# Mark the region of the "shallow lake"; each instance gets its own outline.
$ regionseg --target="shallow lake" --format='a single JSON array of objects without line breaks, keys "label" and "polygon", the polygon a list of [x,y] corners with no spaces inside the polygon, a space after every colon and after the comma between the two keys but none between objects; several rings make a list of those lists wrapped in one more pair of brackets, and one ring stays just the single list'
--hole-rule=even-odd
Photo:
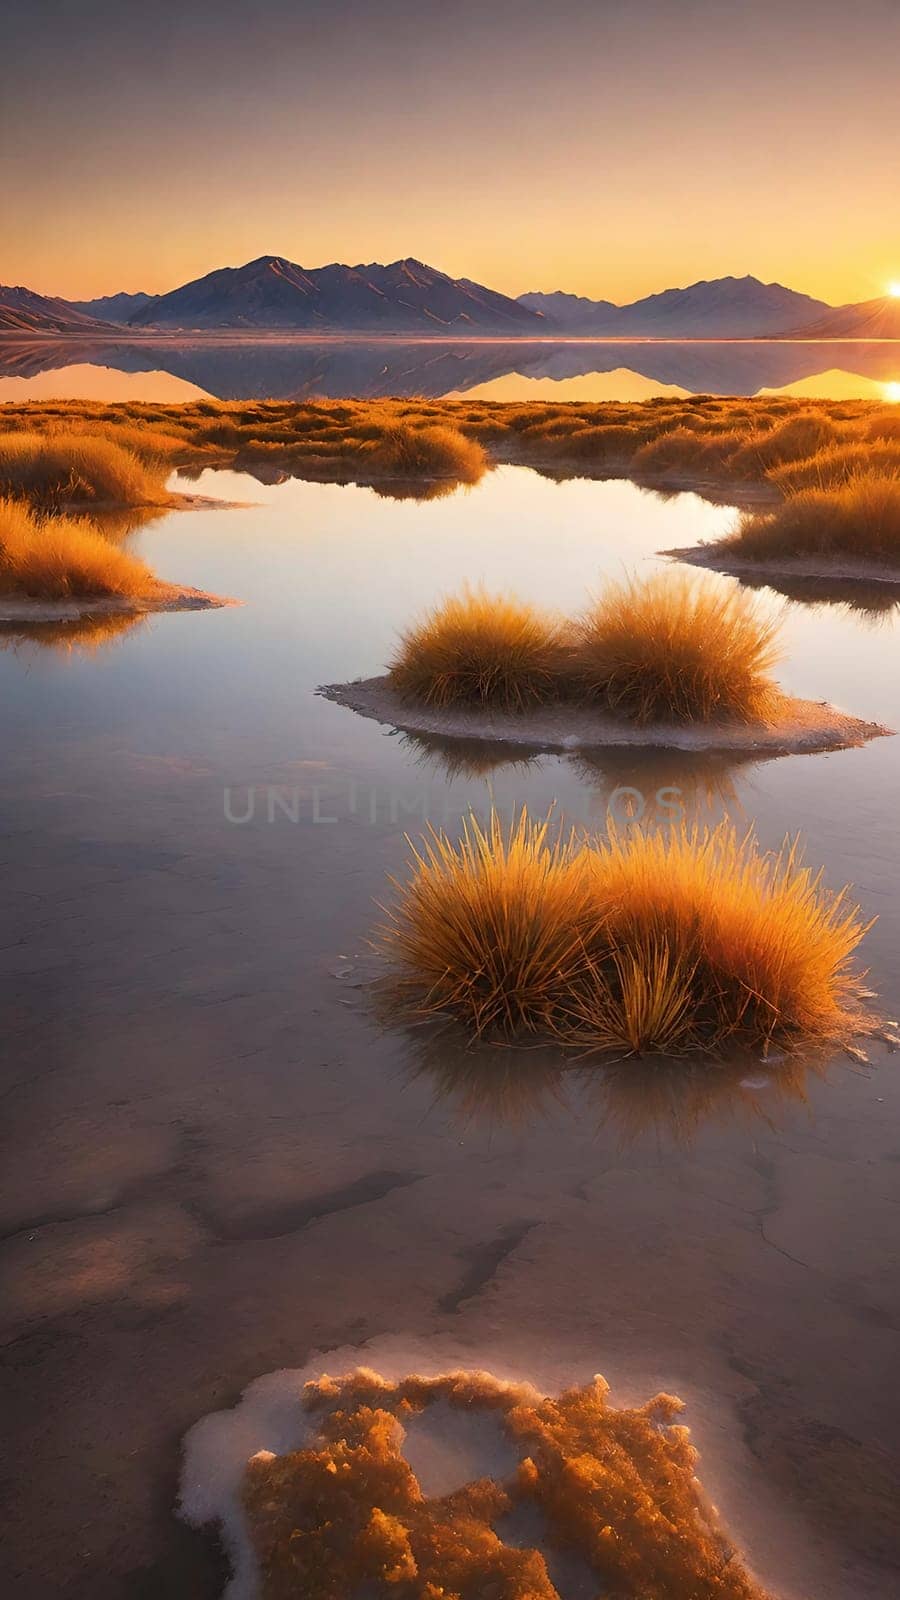
[{"label": "shallow lake", "polygon": [[882,403],[900,402],[900,342],[766,340],[641,340],[484,338],[466,341],[435,337],[410,341],[395,337],[313,339],[230,335],[129,337],[102,340],[24,336],[0,340],[0,404],[59,398],[177,403],[210,396],[225,400],[403,396],[587,402],[630,401],[704,393],[731,395],[773,394],[811,399],[869,399]]},{"label": "shallow lake", "polygon": [[[663,498],[623,482],[551,481],[523,468],[497,468],[474,489],[431,502],[395,501],[367,489],[206,473],[185,487],[245,506],[167,515],[129,539],[162,576],[240,599],[236,609],[153,617],[85,650],[6,633],[0,667],[5,1122],[9,1139],[0,1268],[4,1282],[10,1536],[23,1593],[212,1597],[222,1588],[214,1555],[172,1517],[181,1436],[259,1375],[337,1349],[410,1350],[548,1382],[604,1372],[617,1402],[641,1401],[661,1387],[684,1396],[707,1484],[755,1566],[778,1595],[854,1600],[893,1593],[900,1559],[893,1494],[900,1415],[895,1383],[900,1305],[897,1265],[900,1083],[886,1046],[785,1085],[775,1068],[685,1079],[585,1070],[566,1076],[540,1051],[479,1059],[396,1030],[372,1011],[367,943],[382,900],[426,819],[455,830],[468,806],[545,811],[600,829],[623,787],[639,791],[653,818],[660,786],[675,787],[691,816],[730,814],[772,846],[796,830],[834,888],[849,880],[874,926],[865,956],[888,1018],[900,994],[900,869],[896,847],[900,739],[877,740],[862,749],[749,763],[664,757],[483,763],[399,736],[315,695],[317,685],[380,671],[399,628],[466,580],[574,611],[605,574],[649,570],[659,550],[716,536],[737,513],[689,494]],[[899,612],[765,592],[763,603],[784,608],[785,687],[900,728]]]}]

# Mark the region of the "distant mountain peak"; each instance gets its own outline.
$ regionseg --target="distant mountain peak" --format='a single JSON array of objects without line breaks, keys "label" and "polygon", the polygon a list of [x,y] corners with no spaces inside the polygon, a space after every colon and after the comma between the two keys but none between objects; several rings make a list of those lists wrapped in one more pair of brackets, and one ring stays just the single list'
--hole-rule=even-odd
[{"label": "distant mountain peak", "polygon": [[454,279],[411,256],[393,262],[350,265],[338,263],[310,270],[279,256],[263,256],[236,268],[220,269],[180,287],[136,312],[131,321],[135,327],[159,326],[185,330],[224,328],[302,330],[306,329],[402,332],[451,330],[463,322],[473,332],[524,332],[541,329],[541,318],[518,302],[470,280]]},{"label": "distant mountain peak", "polygon": [[661,290],[629,305],[617,306],[608,301],[594,301],[562,293],[521,295],[520,303],[542,312],[561,332],[616,336],[659,337],[775,337],[831,309],[826,304],[777,283],[766,284],[751,274],[698,281],[685,287]]},{"label": "distant mountain peak", "polygon": [[33,332],[38,333],[78,333],[95,331],[108,332],[110,325],[58,298],[42,295],[21,285],[11,286],[0,286],[0,332],[11,333]]},{"label": "distant mountain peak", "polygon": [[900,298],[885,295],[869,301],[847,305],[834,309],[829,309],[824,316],[791,329],[790,336],[800,339],[900,340]]}]

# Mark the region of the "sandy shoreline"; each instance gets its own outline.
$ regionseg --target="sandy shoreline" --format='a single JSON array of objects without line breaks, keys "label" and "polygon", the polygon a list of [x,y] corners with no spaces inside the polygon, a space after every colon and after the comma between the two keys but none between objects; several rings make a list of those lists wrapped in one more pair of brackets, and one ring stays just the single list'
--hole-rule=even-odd
[{"label": "sandy shoreline", "polygon": [[893,568],[866,561],[831,561],[813,554],[802,556],[758,561],[733,555],[713,544],[659,551],[660,556],[738,577],[754,577],[764,582],[767,575],[777,578],[789,578],[825,581],[829,580],[879,584],[900,590],[900,568]]},{"label": "sandy shoreline", "polygon": [[18,595],[0,596],[0,625],[75,621],[86,617],[129,616],[158,612],[210,610],[239,605],[240,601],[214,595],[195,588],[158,582],[152,590],[141,596],[71,596],[64,599],[39,599]]},{"label": "sandy shoreline", "polygon": [[785,697],[783,715],[771,723],[722,722],[701,727],[659,724],[638,727],[577,705],[557,704],[519,715],[454,708],[443,709],[405,704],[384,676],[320,687],[321,696],[365,716],[407,732],[512,745],[548,753],[620,747],[681,749],[686,751],[783,752],[821,751],[855,746],[893,732],[879,724],[859,719],[827,703]]}]

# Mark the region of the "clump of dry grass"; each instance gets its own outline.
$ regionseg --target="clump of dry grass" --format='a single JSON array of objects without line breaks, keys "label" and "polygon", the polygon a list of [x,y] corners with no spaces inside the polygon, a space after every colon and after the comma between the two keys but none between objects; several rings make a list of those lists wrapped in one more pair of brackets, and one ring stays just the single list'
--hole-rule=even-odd
[{"label": "clump of dry grass", "polygon": [[576,626],[572,670],[575,688],[593,704],[642,724],[657,721],[707,722],[721,716],[746,721],[767,719],[777,708],[781,694],[769,673],[779,657],[776,624],[764,613],[758,601],[728,579],[700,580],[686,574],[665,572],[643,580],[634,578],[609,585]]},{"label": "clump of dry grass", "polygon": [[752,435],[731,457],[731,465],[736,474],[760,478],[787,462],[803,460],[834,447],[842,437],[841,426],[822,410],[811,409],[802,411],[767,429]]},{"label": "clump of dry grass", "polygon": [[153,589],[156,581],[146,564],[108,541],[88,519],[62,516],[39,518],[18,500],[0,500],[0,592],[44,599],[62,599],[74,596],[142,597]]},{"label": "clump of dry grass", "polygon": [[862,475],[900,476],[900,444],[889,439],[868,442],[840,443],[824,448],[808,458],[786,463],[767,472],[768,478],[782,494],[789,498],[805,488],[836,488]]},{"label": "clump of dry grass", "polygon": [[106,437],[150,466],[161,470],[164,463],[166,471],[174,460],[185,453],[185,440],[161,429],[120,422],[112,423],[98,423],[87,431],[99,437]]},{"label": "clump of dry grass", "polygon": [[414,857],[414,871],[377,937],[398,967],[398,992],[423,1012],[454,1015],[478,1033],[498,1029],[507,1034],[553,1031],[557,1024],[561,991],[568,992],[584,972],[587,950],[595,934],[597,918],[583,864],[573,841],[551,841],[548,823],[530,824],[525,812],[507,832],[494,812],[486,830],[472,816],[457,844],[432,831]]},{"label": "clump of dry grass", "polygon": [[164,467],[153,468],[112,438],[89,432],[14,432],[0,434],[0,494],[19,496],[35,505],[48,508],[67,504],[160,505],[168,501],[163,485]]},{"label": "clump of dry grass", "polygon": [[475,483],[482,477],[487,467],[487,459],[482,446],[453,427],[442,425],[416,428],[403,423],[385,427],[364,450],[364,460],[369,464],[376,465],[381,472],[401,478],[428,475],[453,479],[458,483]]},{"label": "clump of dry grass", "polygon": [[692,480],[697,475],[731,477],[730,464],[735,454],[746,446],[748,439],[756,436],[744,428],[709,431],[699,428],[692,419],[692,426],[678,425],[658,432],[642,443],[635,453],[632,464],[634,471],[642,477],[677,477]]},{"label": "clump of dry grass", "polygon": [[[312,1594],[319,1600],[345,1600],[349,1595],[395,1593],[407,1600],[438,1600],[439,1596],[503,1600],[560,1600],[540,1549],[504,1541],[495,1530],[507,1512],[537,1510],[554,1548],[575,1553],[590,1567],[597,1592],[629,1600],[765,1600],[703,1494],[697,1476],[698,1456],[685,1427],[676,1425],[683,1403],[662,1393],[637,1408],[615,1408],[608,1400],[609,1386],[601,1376],[552,1398],[525,1384],[501,1383],[486,1372],[456,1372],[429,1379],[412,1375],[393,1384],[368,1368],[306,1386],[302,1403],[315,1420],[311,1443],[283,1456],[261,1451],[248,1462],[240,1495],[259,1572],[261,1600],[289,1600]],[[406,1424],[435,1404],[486,1419],[505,1434],[518,1469],[504,1482],[484,1476],[441,1498],[425,1495],[403,1452]]]},{"label": "clump of dry grass", "polygon": [[745,516],[734,534],[719,543],[716,547],[754,560],[781,559],[803,554],[897,563],[900,559],[900,471],[896,476],[860,475],[833,489],[809,488],[796,492],[772,513]]},{"label": "clump of dry grass", "polygon": [[604,914],[600,938],[591,952],[589,980],[577,986],[567,1019],[575,1039],[594,1049],[673,1052],[739,1045],[788,1048],[847,1039],[860,1024],[861,979],[850,970],[850,959],[868,927],[844,890],[833,896],[823,888],[821,876],[805,866],[797,843],[786,843],[779,852],[761,852],[752,834],[741,837],[725,822],[712,829],[681,826],[659,831],[623,833],[614,829],[583,858],[595,902]]},{"label": "clump of dry grass", "polygon": [[435,706],[481,705],[509,711],[519,711],[552,698],[558,687],[564,659],[563,635],[557,622],[532,606],[509,597],[489,595],[482,590],[466,591],[445,601],[403,636],[389,668],[390,683],[402,697]]},{"label": "clump of dry grass", "polygon": [[845,891],[832,896],[802,860],[796,843],[775,854],[761,852],[752,836],[739,838],[731,826],[611,832],[606,843],[550,842],[547,822],[532,823],[524,812],[507,831],[494,812],[485,830],[472,818],[456,843],[433,831],[413,860],[412,872],[377,937],[394,970],[390,991],[412,1014],[455,1018],[477,1035],[549,1035],[589,1050],[675,1054],[777,1045],[786,1050],[846,1040],[861,1026],[861,982],[850,961],[867,928]]}]

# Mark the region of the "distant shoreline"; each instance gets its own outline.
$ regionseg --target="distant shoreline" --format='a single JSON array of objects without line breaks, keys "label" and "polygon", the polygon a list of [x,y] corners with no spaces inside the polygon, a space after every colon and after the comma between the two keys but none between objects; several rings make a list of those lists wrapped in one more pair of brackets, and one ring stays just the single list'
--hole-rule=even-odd
[{"label": "distant shoreline", "polygon": [[795,336],[611,335],[454,334],[323,330],[319,331],[263,329],[255,330],[216,329],[202,330],[183,329],[138,331],[100,328],[96,331],[58,332],[44,330],[0,329],[0,345],[38,342],[92,346],[115,344],[137,345],[180,344],[286,344],[457,345],[563,346],[708,345],[728,345],[887,346],[900,345],[900,339],[860,338],[807,339]]}]

